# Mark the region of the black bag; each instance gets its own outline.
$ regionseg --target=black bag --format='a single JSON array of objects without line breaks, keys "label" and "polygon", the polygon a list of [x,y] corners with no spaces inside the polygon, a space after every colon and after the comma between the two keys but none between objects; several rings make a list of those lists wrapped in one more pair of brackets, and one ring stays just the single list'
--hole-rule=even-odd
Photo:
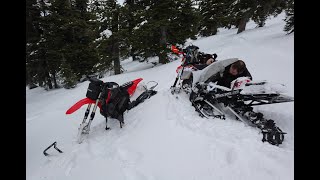
[{"label": "black bag", "polygon": [[101,91],[101,86],[103,83],[103,81],[96,79],[93,78],[91,79],[90,80],[89,86],[87,90],[86,97],[91,99],[94,100],[98,99],[99,94]]},{"label": "black bag", "polygon": [[199,52],[199,47],[194,45],[191,45],[189,46],[184,49],[183,50],[183,51],[186,55],[186,59],[184,63],[184,65],[190,64],[199,63],[199,58],[198,60]]},{"label": "black bag", "polygon": [[105,117],[109,117],[118,119],[119,121],[123,121],[123,114],[127,109],[129,105],[130,101],[130,96],[128,92],[127,93],[127,89],[120,86],[117,86],[117,87],[109,89],[106,89],[104,100],[101,105],[101,108],[100,113]]}]

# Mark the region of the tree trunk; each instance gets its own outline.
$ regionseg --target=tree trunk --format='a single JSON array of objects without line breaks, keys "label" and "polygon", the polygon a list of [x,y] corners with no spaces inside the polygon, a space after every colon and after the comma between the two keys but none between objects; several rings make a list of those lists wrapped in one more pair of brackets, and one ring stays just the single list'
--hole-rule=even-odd
[{"label": "tree trunk", "polygon": [[135,53],[136,50],[133,46],[130,51],[130,56],[132,56],[133,61],[137,60]]},{"label": "tree trunk", "polygon": [[44,72],[46,73],[46,80],[47,78],[46,84],[48,85],[49,89],[52,89],[53,88],[51,78],[48,72],[49,71]]},{"label": "tree trunk", "polygon": [[265,25],[265,21],[261,20],[263,21],[261,21],[258,23],[258,27],[263,27]]},{"label": "tree trunk", "polygon": [[129,41],[131,45],[130,56],[132,56],[133,61],[137,60],[135,53],[136,49],[134,46],[132,39],[133,37],[133,28],[135,27],[134,20],[133,16],[132,9],[134,5],[134,0],[128,0],[126,1],[129,7],[128,6],[129,10],[129,15],[128,19],[129,27],[129,31],[130,41]]},{"label": "tree trunk", "polygon": [[53,76],[54,88],[57,89],[58,87],[56,79],[56,72],[55,72],[51,75]]},{"label": "tree trunk", "polygon": [[38,84],[39,84],[40,87],[43,87],[43,81],[41,79]]},{"label": "tree trunk", "polygon": [[217,31],[217,26],[212,26],[210,32],[210,37],[212,35],[216,35],[218,30]]},{"label": "tree trunk", "polygon": [[270,3],[266,3],[268,4],[264,5],[264,7],[262,11],[263,11],[262,15],[259,17],[258,18],[259,20],[258,27],[263,27],[265,25],[265,21],[266,21],[268,16],[271,11],[271,7],[272,8]]},{"label": "tree trunk", "polygon": [[159,55],[159,63],[165,64],[166,62],[167,64],[167,61],[165,49],[167,42],[166,31],[166,27],[162,26],[160,28],[161,32],[160,45],[160,51],[158,57]]},{"label": "tree trunk", "polygon": [[42,67],[44,71],[44,80],[46,85],[48,85],[49,89],[50,89],[54,88],[52,86],[51,78],[48,70],[48,65],[47,60],[44,60],[43,63],[43,67]]},{"label": "tree trunk", "polygon": [[245,31],[247,21],[247,17],[245,16],[241,18],[238,25],[238,29],[237,34],[241,33],[241,32]]},{"label": "tree trunk", "polygon": [[72,4],[71,0],[67,0],[67,5],[70,9],[71,8],[71,4]]},{"label": "tree trunk", "polygon": [[[120,66],[119,51],[119,44],[118,42],[114,42],[112,49],[113,63],[114,61],[114,68],[115,74],[119,74],[121,73],[120,70]],[[115,41],[117,41],[116,39]]]},{"label": "tree trunk", "polygon": [[112,35],[110,38],[112,38],[112,59],[114,63],[114,68],[115,74],[119,74],[121,73],[120,69],[120,65],[119,52],[120,52],[119,47],[119,32],[118,34],[119,28],[119,10],[115,3],[113,4],[115,9],[117,9],[113,12],[112,17],[111,27]]}]

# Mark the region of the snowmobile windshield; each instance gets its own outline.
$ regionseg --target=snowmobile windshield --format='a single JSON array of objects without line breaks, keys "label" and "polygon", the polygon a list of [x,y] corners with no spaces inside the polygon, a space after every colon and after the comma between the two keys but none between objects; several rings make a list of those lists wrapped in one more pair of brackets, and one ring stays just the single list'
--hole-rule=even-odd
[{"label": "snowmobile windshield", "polygon": [[218,73],[223,72],[227,66],[239,60],[238,58],[232,58],[228,59],[216,61],[211,64],[205,68],[201,70],[195,71],[193,73],[193,85],[198,82],[204,82],[212,76],[217,74]]}]

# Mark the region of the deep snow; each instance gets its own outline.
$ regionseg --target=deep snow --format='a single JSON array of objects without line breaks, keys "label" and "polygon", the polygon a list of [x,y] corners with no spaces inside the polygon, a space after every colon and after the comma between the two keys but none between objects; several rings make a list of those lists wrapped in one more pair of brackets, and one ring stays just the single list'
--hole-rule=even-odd
[{"label": "deep snow", "polygon": [[[114,81],[120,84],[142,77],[144,83],[151,81],[156,81],[160,84],[155,89],[158,93],[135,108],[125,113],[125,126],[121,130],[117,120],[111,119],[107,122],[112,130],[104,131],[105,119],[97,112],[88,138],[81,144],[76,143],[77,130],[83,118],[85,106],[69,116],[65,114],[66,110],[76,102],[85,97],[88,81],[81,83],[74,89],[61,89],[46,91],[40,88],[26,89],[26,179],[31,180],[45,179],[52,180],[86,179],[103,180],[107,179],[128,180],[175,180],[179,179],[192,180],[209,180],[213,179],[228,180],[232,179],[241,180],[268,180],[273,179],[290,180],[294,178],[294,102],[260,106],[255,109],[264,113],[265,117],[273,119],[280,128],[287,133],[283,144],[278,147],[261,142],[262,136],[257,128],[250,127],[239,121],[229,118],[225,120],[216,119],[210,120],[199,117],[190,103],[186,94],[180,93],[177,100],[170,92],[169,88],[173,83],[176,76],[175,68],[181,64],[179,60],[163,65],[154,66],[150,63],[133,62],[129,59],[122,62],[123,66],[127,71],[123,74],[105,77],[102,81]],[[220,29],[218,35],[187,42],[200,47],[201,51],[208,53],[218,53],[218,60],[237,57],[244,60],[254,79],[283,84],[287,87],[288,95],[294,96],[294,34],[287,35],[282,31],[284,26],[284,13],[277,17],[269,19],[265,27],[259,28],[252,22],[247,23],[247,30],[240,34],[236,34],[237,29]],[[58,146],[64,153],[60,154],[52,148],[47,152],[52,155],[47,157],[42,154],[44,149],[56,140]],[[142,91],[141,83],[132,99],[136,98]]]}]

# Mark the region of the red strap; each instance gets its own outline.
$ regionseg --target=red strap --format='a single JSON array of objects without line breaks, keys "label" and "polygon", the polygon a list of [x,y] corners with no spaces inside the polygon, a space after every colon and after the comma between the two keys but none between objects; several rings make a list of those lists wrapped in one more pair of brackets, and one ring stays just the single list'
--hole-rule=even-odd
[{"label": "red strap", "polygon": [[108,91],[108,96],[106,100],[106,103],[107,105],[110,100],[111,94],[111,90]]}]

